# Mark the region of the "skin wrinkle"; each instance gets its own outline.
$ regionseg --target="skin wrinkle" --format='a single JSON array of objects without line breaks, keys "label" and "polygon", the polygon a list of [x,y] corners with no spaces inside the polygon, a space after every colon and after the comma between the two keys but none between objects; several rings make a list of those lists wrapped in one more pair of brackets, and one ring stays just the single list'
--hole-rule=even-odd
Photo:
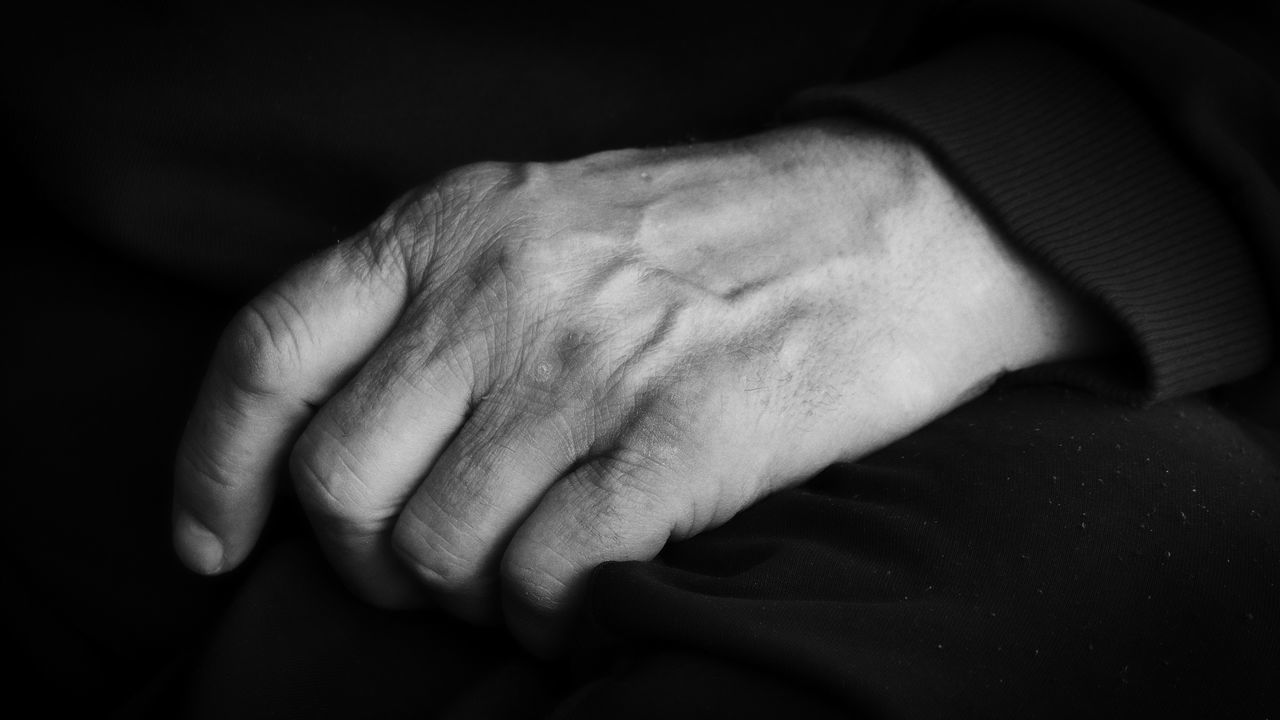
[{"label": "skin wrinkle", "polygon": [[[369,522],[395,515],[399,508],[395,505],[381,507],[369,499],[375,495],[365,480],[368,470],[359,468],[360,461],[342,441],[321,426],[313,425],[295,448],[290,458],[290,467],[301,497],[305,498],[312,509],[323,513],[341,525],[360,526],[352,524],[351,517],[357,514],[380,514]],[[320,439],[312,436],[317,433],[321,434]]]},{"label": "skin wrinkle", "polygon": [[444,204],[439,187],[429,186],[414,189],[397,200],[365,233],[365,237],[383,248],[396,248],[396,253],[385,252],[386,255],[398,258],[398,264],[402,271],[403,289],[402,297],[411,298],[423,290],[435,275],[440,263],[438,241],[444,237]]},{"label": "skin wrinkle", "polygon": [[465,311],[462,298],[450,292],[444,292],[444,301],[429,304],[424,300],[413,303],[402,314],[403,325],[416,329],[412,332],[401,332],[388,339],[397,346],[396,359],[402,362],[385,362],[387,366],[411,367],[421,370],[431,367],[447,350],[451,355],[455,346],[460,345],[461,335],[460,319]]},{"label": "skin wrinkle", "polygon": [[[276,297],[278,303],[283,305],[291,314],[292,321],[287,319],[283,320],[282,325],[289,338],[294,355],[294,364],[303,365],[302,360],[306,355],[303,350],[303,346],[314,347],[316,337],[304,312],[298,306],[287,292],[277,292]],[[273,346],[279,347],[279,342],[278,344],[273,336]],[[285,317],[282,311],[280,316]]]},{"label": "skin wrinkle", "polygon": [[[465,575],[461,578],[451,572],[469,565],[469,558],[456,553],[455,549],[460,544],[453,541],[433,522],[427,521],[436,519],[457,520],[437,506],[438,511],[430,519],[413,503],[408,503],[403,511],[407,514],[401,518],[400,523],[410,522],[415,529],[413,533],[393,532],[391,541],[403,560],[408,563],[414,572],[436,584],[446,587],[453,586],[468,579]],[[445,555],[444,562],[426,563],[415,546],[430,547],[432,554],[439,553]],[[453,525],[455,532],[459,526]]]},{"label": "skin wrinkle", "polygon": [[[468,423],[459,433],[458,438],[442,458],[449,463],[444,467],[448,472],[437,480],[436,485],[447,495],[454,490],[463,491],[459,494],[470,502],[483,501],[483,497],[478,491],[488,478],[501,477],[504,462],[510,462],[510,456],[501,451],[506,447],[500,440],[509,421],[504,421],[498,411],[479,409],[469,419]],[[436,503],[444,515],[451,515],[443,504]],[[435,493],[428,493],[427,497],[435,499]]]},{"label": "skin wrinkle", "polygon": [[[413,227],[409,227],[409,235],[402,241],[415,256],[425,251],[426,257],[417,259],[413,266],[420,284],[413,288],[416,293],[428,288],[437,276],[456,277],[472,252],[470,244],[441,242],[446,238],[459,237],[479,238],[483,236],[474,234],[477,213],[466,204],[468,190],[457,187],[467,181],[455,179],[466,175],[456,170],[443,181],[423,194],[423,201],[415,206],[428,218],[423,224],[430,227],[430,231],[414,234]],[[404,237],[404,222],[396,222],[397,237]]]},{"label": "skin wrinkle", "polygon": [[660,537],[649,540],[659,549],[671,539],[675,525],[682,524],[682,513],[675,508],[691,508],[687,483],[674,482],[668,466],[659,464],[644,455],[632,457],[628,448],[624,447],[610,454],[601,464],[601,479],[595,484],[602,490],[604,511],[589,515],[595,521],[590,524],[596,536],[609,536],[603,547],[607,549],[626,547],[628,531],[632,531],[635,525],[657,519],[666,526]]},{"label": "skin wrinkle", "polygon": [[204,448],[197,448],[178,457],[177,464],[187,471],[207,480],[202,484],[206,489],[210,489],[223,494],[229,494],[238,489],[239,484],[234,477],[235,473],[226,472],[224,463]]},{"label": "skin wrinkle", "polygon": [[513,335],[506,329],[518,324],[517,316],[520,311],[518,289],[513,287],[500,272],[491,275],[488,282],[477,291],[469,312],[465,317],[470,343],[465,352],[475,367],[480,386],[487,386],[505,375],[508,366],[506,360],[510,351],[508,338]]},{"label": "skin wrinkle", "polygon": [[598,548],[604,550],[626,546],[627,533],[638,520],[663,516],[662,508],[672,499],[651,487],[655,475],[647,460],[635,458],[629,451],[619,450],[600,457],[588,463],[571,477],[576,481],[577,496],[570,505],[575,511],[568,514],[573,526],[567,532],[587,536],[587,542],[572,543],[580,548]]},{"label": "skin wrinkle", "polygon": [[[560,579],[565,569],[576,566],[576,561],[552,545],[545,543],[531,544],[521,545],[512,545],[518,552],[505,552],[502,561],[502,576],[508,581],[503,584],[504,593],[528,606],[536,608],[549,608],[555,605],[554,599],[569,590],[568,585]],[[559,564],[559,573],[551,566]]]},{"label": "skin wrinkle", "polygon": [[[278,395],[288,379],[296,374],[292,369],[301,360],[300,347],[287,328],[276,329],[278,322],[271,319],[262,303],[252,302],[241,310],[236,321],[241,329],[240,334],[229,342],[229,352],[224,353],[224,376],[244,394],[260,398],[270,398]],[[290,337],[289,343],[281,343],[279,336],[287,333]],[[285,363],[290,359],[293,363],[288,369]],[[293,353],[287,352],[286,347],[293,348]]]},{"label": "skin wrinkle", "polygon": [[[493,523],[493,511],[504,507],[494,492],[484,492],[487,486],[501,496],[504,488],[493,488],[486,480],[508,476],[497,471],[521,464],[512,461],[509,451],[491,455],[486,452],[460,452],[453,456],[454,463],[438,492],[423,493],[422,497],[436,511],[429,518],[447,523],[453,532],[449,534],[434,530],[447,546],[458,546],[458,550],[449,547],[454,558],[464,564],[483,554],[477,546],[476,539],[489,537],[489,525]],[[441,502],[440,497],[465,498],[467,505],[484,505],[487,511],[459,511],[453,503]],[[420,524],[426,525],[426,515],[416,514]],[[499,437],[497,433],[483,432],[483,438]],[[476,454],[485,456],[483,461],[475,461]],[[416,509],[416,502],[410,502],[407,506]],[[470,544],[470,551],[462,549]]]},{"label": "skin wrinkle", "polygon": [[[423,375],[432,376],[431,370],[443,363],[450,367],[459,384],[476,390],[487,387],[489,375],[480,372],[485,367],[476,361],[478,354],[473,347],[476,339],[495,334],[484,332],[484,324],[493,325],[496,321],[491,319],[486,323],[475,323],[475,319],[486,316],[475,308],[474,295],[458,299],[458,294],[447,292],[443,296],[448,299],[439,306],[429,306],[421,301],[410,311],[412,327],[420,328],[414,332],[403,333],[395,337],[400,346],[394,354],[396,360],[385,363],[385,368],[416,385],[410,378]],[[421,394],[436,394],[420,388]]]},{"label": "skin wrinkle", "polygon": [[[495,511],[504,507],[492,493],[485,494],[477,491],[484,487],[485,483],[468,483],[465,489],[469,491],[461,495],[470,504],[488,504],[488,512],[457,512],[453,506],[441,503],[435,495],[429,493],[423,496],[436,511],[425,515],[413,501],[406,506],[412,511],[419,527],[429,527],[438,540],[425,546],[434,550],[437,546],[451,555],[445,560],[455,564],[468,581],[478,575],[491,566],[490,562],[494,557],[495,549],[477,540],[500,535],[504,537],[515,531],[515,525],[505,528],[500,515],[495,516]],[[438,527],[442,522],[451,532],[444,532]],[[471,567],[472,571],[465,571],[465,567]]]},{"label": "skin wrinkle", "polygon": [[[341,258],[340,265],[353,272],[358,281],[358,289],[376,292],[382,289],[382,285],[394,279],[399,279],[406,290],[400,297],[407,297],[407,278],[406,256],[401,243],[393,242],[384,235],[375,236],[370,230],[366,229],[347,241],[340,242],[337,256]],[[393,245],[397,251],[391,252]]]}]

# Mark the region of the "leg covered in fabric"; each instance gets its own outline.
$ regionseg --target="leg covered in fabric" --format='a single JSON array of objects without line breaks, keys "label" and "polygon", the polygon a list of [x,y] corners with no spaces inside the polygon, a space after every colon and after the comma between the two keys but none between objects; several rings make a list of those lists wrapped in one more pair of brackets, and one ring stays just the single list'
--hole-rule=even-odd
[{"label": "leg covered in fabric", "polygon": [[[629,697],[666,697],[666,712],[682,714],[681,684],[652,669],[653,659],[676,649],[780,677],[860,716],[917,718],[938,716],[1047,717],[1083,714],[1245,716],[1277,701],[1268,688],[1280,667],[1280,494],[1275,447],[1264,434],[1247,430],[1198,398],[1135,410],[1062,387],[1004,386],[861,462],[831,468],[807,485],[772,496],[719,529],[668,548],[659,562],[610,564],[598,569],[591,588],[589,618],[598,641],[622,649],[614,674],[580,690],[577,706],[628,716]],[[685,673],[682,681],[691,688],[725,675]],[[736,697],[731,682],[720,686],[728,710]]]}]

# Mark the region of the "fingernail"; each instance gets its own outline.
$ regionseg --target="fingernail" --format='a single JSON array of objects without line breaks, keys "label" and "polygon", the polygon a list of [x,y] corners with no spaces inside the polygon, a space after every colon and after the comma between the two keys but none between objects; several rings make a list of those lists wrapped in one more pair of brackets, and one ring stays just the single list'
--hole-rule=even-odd
[{"label": "fingernail", "polygon": [[224,552],[222,544],[216,535],[186,512],[178,509],[175,513],[174,535],[175,548],[181,560],[191,569],[204,574],[215,574],[221,570]]}]

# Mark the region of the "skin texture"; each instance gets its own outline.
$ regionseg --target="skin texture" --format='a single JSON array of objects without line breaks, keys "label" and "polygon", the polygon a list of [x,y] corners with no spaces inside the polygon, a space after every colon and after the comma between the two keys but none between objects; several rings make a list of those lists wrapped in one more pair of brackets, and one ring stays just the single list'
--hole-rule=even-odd
[{"label": "skin texture", "polygon": [[266,520],[276,478],[288,472],[334,566],[356,592],[379,605],[402,606],[426,600],[474,622],[503,620],[535,652],[555,652],[591,568],[603,561],[652,558],[666,543],[718,525],[763,495],[805,479],[833,461],[858,457],[910,432],[973,396],[1004,371],[1098,351],[1105,333],[1079,302],[1010,250],[919,150],[901,139],[850,125],[820,123],[785,128],[737,141],[669,149],[612,151],[561,164],[469,165],[402,199],[364,233],[307,260],[245,307],[225,332],[176,459],[175,545],[182,560],[201,573],[225,572],[245,560]]}]

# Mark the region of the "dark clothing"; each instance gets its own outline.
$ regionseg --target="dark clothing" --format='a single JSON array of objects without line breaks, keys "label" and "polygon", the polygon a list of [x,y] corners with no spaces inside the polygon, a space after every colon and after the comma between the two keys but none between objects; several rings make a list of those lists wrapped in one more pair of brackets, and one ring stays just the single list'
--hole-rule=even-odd
[{"label": "dark clothing", "polygon": [[866,717],[1264,717],[1275,708],[1280,629],[1280,549],[1272,522],[1280,508],[1280,485],[1270,475],[1278,458],[1197,398],[1121,412],[1108,401],[1056,386],[1003,387],[859,463],[831,468],[802,488],[775,494],[724,526],[668,548],[660,562],[605,564],[593,577],[581,652],[560,677],[516,655],[490,635],[468,636],[438,618],[395,624],[344,598],[315,554],[294,545],[274,547],[250,575],[202,658],[190,706],[196,717],[240,717],[279,707],[305,716],[387,694],[418,708],[504,704],[512,717],[531,707],[560,708],[568,718],[739,717]]},{"label": "dark clothing", "polygon": [[848,112],[871,116],[907,132],[929,147],[1004,233],[1083,294],[1099,301],[1127,330],[1144,370],[1139,380],[1110,377],[1112,391],[1124,388],[1126,397],[1165,398],[1255,377],[1252,387],[1273,389],[1251,407],[1280,427],[1280,385],[1275,381],[1274,319],[1280,312],[1280,149],[1274,130],[1280,123],[1280,7],[1272,3],[1156,3],[1183,7],[1184,20],[1126,2],[977,2],[956,13],[922,48],[923,58],[868,80],[805,93],[794,106],[809,115]]},{"label": "dark clothing", "polygon": [[[14,153],[29,187],[11,213],[17,223],[4,285],[13,337],[6,374],[18,427],[3,542],[12,606],[5,625],[27,673],[11,679],[10,697],[151,716],[415,715],[711,716],[866,715],[871,717],[1133,715],[1267,717],[1280,707],[1270,683],[1280,672],[1280,444],[1265,424],[1276,419],[1274,328],[1280,267],[1280,92],[1276,82],[1276,13],[1268,3],[1187,4],[1166,15],[1135,4],[861,3],[831,16],[642,18],[607,36],[590,17],[570,23],[460,11],[442,21],[415,10],[150,10],[73,25],[45,18],[5,57]],[[574,656],[555,666],[523,657],[499,631],[468,628],[436,614],[387,614],[360,605],[337,586],[287,501],[247,567],[217,581],[187,575],[170,554],[167,530],[171,455],[217,330],[246,296],[305,252],[353,233],[408,187],[450,167],[480,159],[556,159],[608,148],[725,136],[760,129],[785,105],[785,118],[844,113],[891,125],[922,142],[1006,236],[1104,308],[1129,334],[1130,352],[1107,363],[1031,370],[885,450],[758,503],[721,528],[669,547],[657,562],[606,564],[594,574]]]}]

